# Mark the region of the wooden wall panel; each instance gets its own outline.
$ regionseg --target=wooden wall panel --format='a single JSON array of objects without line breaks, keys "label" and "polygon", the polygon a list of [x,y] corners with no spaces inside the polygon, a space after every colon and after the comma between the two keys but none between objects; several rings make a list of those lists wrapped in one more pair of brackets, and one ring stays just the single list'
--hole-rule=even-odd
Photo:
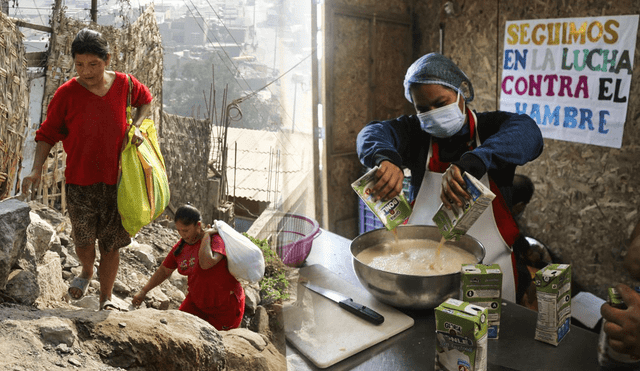
[{"label": "wooden wall panel", "polygon": [[363,14],[371,13],[384,14],[408,14],[410,7],[410,2],[406,0],[391,0],[387,1],[373,0],[338,0],[332,2],[332,5],[338,7],[353,7],[361,10]]},{"label": "wooden wall panel", "polygon": [[355,149],[355,144],[357,133],[357,125],[352,124],[366,121],[368,114],[368,102],[370,93],[368,89],[371,65],[370,60],[370,20],[337,14],[335,20],[335,48],[333,73],[331,78],[333,105],[327,108],[333,109],[334,122],[342,124],[328,126],[332,140],[328,144],[331,148],[331,154],[353,153]]},{"label": "wooden wall panel", "polygon": [[328,203],[330,215],[333,219],[331,225],[331,231],[347,238],[356,238],[358,229],[358,197],[349,185],[362,174],[362,167],[355,154],[334,157],[332,161],[332,166],[328,170],[327,188],[335,191],[329,195]]},{"label": "wooden wall panel", "polygon": [[[410,29],[406,25],[382,22],[376,32],[376,41],[374,47],[374,56],[391,56],[391,58],[374,58],[373,72],[375,76],[372,88],[372,98],[373,104],[367,122],[373,120],[382,120],[394,118],[413,110],[412,104],[408,102],[404,96],[403,82],[406,71],[412,61],[411,50],[406,46],[411,39]],[[398,42],[398,40],[406,40],[406,42]],[[398,61],[405,61],[403,64]]]},{"label": "wooden wall panel", "polygon": [[402,95],[402,83],[406,69],[411,63],[411,20],[406,11],[406,2],[397,2],[405,5],[401,10],[405,14],[396,14],[398,6],[391,4],[390,9],[382,9],[380,4],[372,4],[366,9],[363,2],[354,1],[349,3],[325,4],[325,60],[324,65],[325,85],[325,104],[327,187],[326,201],[328,220],[328,229],[348,238],[356,237],[358,230],[358,197],[349,185],[362,174],[363,168],[356,155],[356,137],[361,128],[371,120],[396,116],[407,104]]}]

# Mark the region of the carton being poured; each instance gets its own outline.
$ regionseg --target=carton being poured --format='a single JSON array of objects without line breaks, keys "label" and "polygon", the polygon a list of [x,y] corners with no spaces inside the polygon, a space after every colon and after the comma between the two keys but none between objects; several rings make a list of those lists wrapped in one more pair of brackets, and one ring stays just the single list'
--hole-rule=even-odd
[{"label": "carton being poured", "polygon": [[381,200],[375,201],[371,193],[377,179],[375,175],[378,169],[377,166],[370,170],[359,179],[352,183],[352,187],[354,190],[375,215],[379,218],[388,230],[392,230],[410,217],[412,210],[406,198],[402,192],[394,198],[385,201]]},{"label": "carton being poured", "polygon": [[495,197],[493,192],[473,176],[465,172],[463,176],[466,186],[466,190],[471,196],[470,200],[462,199],[463,203],[462,209],[452,203],[452,209],[447,209],[442,203],[432,220],[438,227],[440,232],[445,239],[450,240],[457,240],[469,230],[475,222],[490,204]]}]

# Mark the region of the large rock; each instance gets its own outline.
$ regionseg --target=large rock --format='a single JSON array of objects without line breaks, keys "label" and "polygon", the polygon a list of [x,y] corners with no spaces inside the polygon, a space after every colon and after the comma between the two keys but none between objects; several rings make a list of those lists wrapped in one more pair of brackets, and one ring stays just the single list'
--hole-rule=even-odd
[{"label": "large rock", "polygon": [[42,219],[46,221],[52,226],[59,232],[67,230],[70,232],[71,227],[70,220],[58,211],[44,204],[40,203],[36,201],[30,201],[29,204],[31,211],[39,215]]},{"label": "large rock", "polygon": [[265,307],[261,306],[258,306],[254,316],[250,324],[249,328],[254,331],[261,334],[268,335],[269,333],[269,316]]},{"label": "large rock", "polygon": [[62,277],[62,267],[59,255],[51,251],[47,251],[44,256],[42,264],[37,267],[37,281],[40,293],[35,302],[38,307],[41,308],[53,307],[56,302],[60,302],[67,293],[68,287]]},{"label": "large rock", "polygon": [[[105,370],[104,366],[99,368],[95,366],[96,359],[89,355],[98,355],[101,363],[117,368],[171,371],[176,370],[225,370],[226,353],[221,334],[205,321],[186,313],[174,310],[162,311],[151,309],[141,309],[130,312],[94,311],[90,310],[56,309],[29,311],[0,307],[0,318],[5,318],[0,324],[0,349],[9,351],[11,342],[20,349],[19,364],[13,356],[0,357],[0,369],[59,369],[60,356],[50,356],[41,350],[54,346],[59,352],[73,352],[73,356],[66,353],[65,358],[73,357],[74,361],[67,361],[83,370]],[[249,367],[241,369],[250,370],[255,368]],[[18,365],[22,368],[10,368]],[[66,348],[73,343],[73,348]]]},{"label": "large rock", "polygon": [[178,303],[178,307],[184,300],[186,296],[185,293],[173,285],[169,283],[166,284],[166,288],[163,291],[171,301],[173,303]]},{"label": "large rock", "polygon": [[245,310],[252,314],[255,313],[261,300],[260,295],[260,290],[258,284],[250,284],[243,286],[245,294],[245,305],[246,309]]},{"label": "large rock", "polygon": [[152,271],[156,268],[157,262],[154,253],[154,248],[146,244],[141,244],[134,240],[130,245],[126,247],[126,250],[131,252],[138,260],[142,264],[148,269]]},{"label": "large rock", "polygon": [[24,247],[21,252],[17,261],[13,268],[14,269],[20,269],[27,270],[35,274],[37,267],[37,262],[35,249],[32,243],[30,242],[28,236],[27,241]]},{"label": "large rock", "polygon": [[184,293],[188,292],[187,291],[188,285],[188,280],[187,276],[180,274],[176,268],[169,278],[170,283],[176,287],[178,289]]},{"label": "large rock", "polygon": [[0,290],[4,290],[8,278],[13,266],[17,261],[25,246],[26,242],[26,232],[30,222],[30,218],[29,213],[30,209],[27,203],[14,199],[9,200],[0,201]]},{"label": "large rock", "polygon": [[227,366],[229,371],[242,371],[246,370],[259,371],[278,371],[287,369],[287,365],[285,357],[269,342],[266,336],[251,331],[245,328],[240,328],[222,332],[224,343],[227,350]]},{"label": "large rock", "polygon": [[41,262],[46,252],[53,249],[55,247],[57,251],[61,251],[62,247],[59,239],[54,229],[47,221],[43,219],[33,211],[29,213],[31,221],[27,229],[27,241],[25,247],[19,257],[17,263],[18,267],[36,274],[37,267],[37,263]]},{"label": "large rock", "polygon": [[101,357],[104,362],[114,367],[128,368],[137,366],[149,370],[175,371],[192,369],[215,370],[225,370],[225,351],[220,334],[209,324],[201,319],[186,313],[174,310],[166,311],[159,311],[151,309],[141,309],[131,312],[120,312],[110,313],[103,311],[96,314],[91,313],[87,316],[90,322],[83,323],[84,330],[88,332],[91,338],[86,345],[93,348]]},{"label": "large rock", "polygon": [[30,305],[34,304],[40,293],[36,275],[32,272],[27,270],[17,269],[10,273],[5,288],[5,293],[18,303],[25,305]]},{"label": "large rock", "polygon": [[56,233],[53,227],[49,223],[34,212],[30,212],[31,223],[29,225],[27,229],[27,237],[29,241],[33,246],[35,250],[36,258],[38,262],[51,247],[56,239]]},{"label": "large rock", "polygon": [[62,319],[54,317],[44,318],[40,319],[39,327],[43,342],[56,346],[63,343],[69,347],[73,346],[77,337],[76,329],[71,320],[67,319]]},{"label": "large rock", "polygon": [[145,302],[149,307],[161,310],[167,310],[169,307],[171,301],[162,291],[161,287],[156,287],[147,293],[146,297]]}]

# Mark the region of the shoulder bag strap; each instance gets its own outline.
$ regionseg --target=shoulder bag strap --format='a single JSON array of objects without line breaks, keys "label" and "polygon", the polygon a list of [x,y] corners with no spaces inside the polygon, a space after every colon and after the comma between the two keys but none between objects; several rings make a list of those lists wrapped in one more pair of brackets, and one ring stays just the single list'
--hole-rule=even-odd
[{"label": "shoulder bag strap", "polygon": [[132,125],[133,121],[132,116],[131,97],[132,91],[132,82],[131,78],[129,74],[126,74],[128,82],[128,86],[127,103],[126,111],[127,121],[128,125]]}]

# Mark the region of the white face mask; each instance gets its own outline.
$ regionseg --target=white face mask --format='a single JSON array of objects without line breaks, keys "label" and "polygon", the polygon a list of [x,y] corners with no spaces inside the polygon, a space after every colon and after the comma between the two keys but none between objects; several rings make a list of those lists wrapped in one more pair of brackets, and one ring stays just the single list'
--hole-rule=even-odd
[{"label": "white face mask", "polygon": [[458,93],[456,102],[445,106],[422,113],[418,113],[417,116],[420,122],[422,130],[430,134],[435,137],[442,138],[450,137],[459,131],[463,126],[465,122],[465,114],[460,111],[458,104],[460,96],[459,91]]}]

